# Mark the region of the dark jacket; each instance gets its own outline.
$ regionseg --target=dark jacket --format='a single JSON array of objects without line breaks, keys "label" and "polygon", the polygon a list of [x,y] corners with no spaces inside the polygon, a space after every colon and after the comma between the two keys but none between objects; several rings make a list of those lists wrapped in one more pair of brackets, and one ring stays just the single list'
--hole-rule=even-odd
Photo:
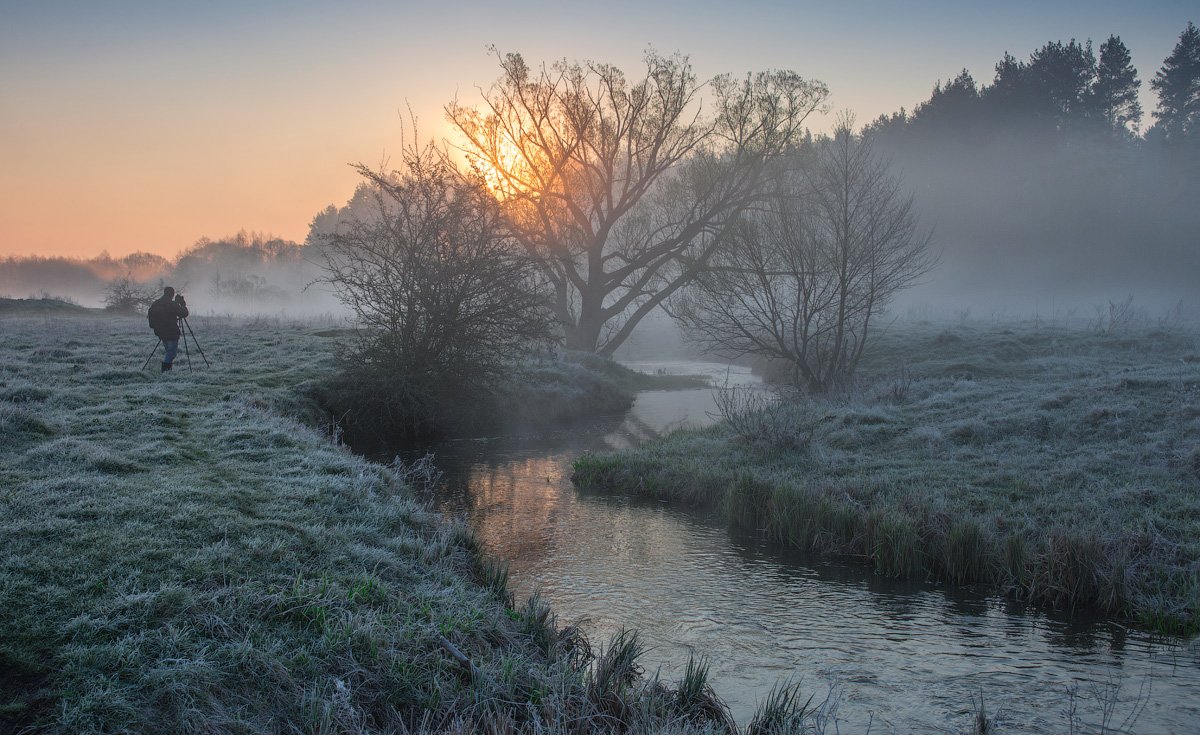
[{"label": "dark jacket", "polygon": [[151,328],[159,339],[166,341],[179,339],[181,335],[177,319],[187,317],[189,312],[185,305],[172,300],[164,296],[155,301],[150,305],[147,316]]}]

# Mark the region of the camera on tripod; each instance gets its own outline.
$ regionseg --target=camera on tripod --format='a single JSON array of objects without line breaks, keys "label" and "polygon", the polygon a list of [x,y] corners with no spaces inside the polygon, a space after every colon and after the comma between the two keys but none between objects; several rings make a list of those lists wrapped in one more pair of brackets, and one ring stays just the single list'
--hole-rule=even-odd
[{"label": "camera on tripod", "polygon": [[147,315],[149,325],[159,339],[141,368],[145,370],[161,345],[164,349],[163,372],[171,370],[176,347],[182,341],[188,369],[192,369],[191,352],[189,345],[189,338],[207,367],[212,366],[200,345],[187,319],[188,311],[183,293],[175,293],[173,288],[165,286],[163,298],[156,301],[150,306]]}]

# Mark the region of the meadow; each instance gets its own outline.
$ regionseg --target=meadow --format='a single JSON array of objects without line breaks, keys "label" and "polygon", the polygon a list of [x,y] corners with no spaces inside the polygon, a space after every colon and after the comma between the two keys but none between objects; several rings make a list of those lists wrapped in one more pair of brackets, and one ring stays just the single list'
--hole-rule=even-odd
[{"label": "meadow", "polygon": [[963,321],[897,323],[880,336],[853,382],[824,397],[786,395],[777,401],[752,390],[724,391],[720,400],[724,421],[707,429],[679,431],[667,438],[621,453],[585,456],[576,462],[574,480],[581,488],[670,499],[687,505],[718,508],[732,525],[756,531],[781,545],[857,559],[886,575],[935,578],[954,585],[978,584],[1057,608],[1099,610],[1163,632],[1194,633],[1200,629],[1200,332],[1179,323],[1004,324]]},{"label": "meadow", "polygon": [[[368,463],[337,442],[341,430],[315,397],[335,366],[335,331],[323,325],[195,317],[190,321],[213,366],[205,369],[192,346],[192,370],[182,353],[172,373],[140,368],[155,342],[141,317],[43,315],[0,319],[0,688],[0,733],[51,733],[732,732],[737,729],[707,683],[706,665],[697,660],[678,685],[642,675],[640,639],[630,631],[595,649],[577,627],[561,625],[541,598],[513,601],[504,567],[482,557],[469,529],[434,514],[413,498],[422,474],[409,465]],[[794,685],[771,692],[748,732],[791,732],[820,716]]]}]

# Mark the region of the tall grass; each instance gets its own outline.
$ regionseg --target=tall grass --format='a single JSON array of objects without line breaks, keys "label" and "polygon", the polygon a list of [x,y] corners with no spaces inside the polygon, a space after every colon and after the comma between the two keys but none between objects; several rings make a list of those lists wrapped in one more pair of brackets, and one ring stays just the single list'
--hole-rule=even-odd
[{"label": "tall grass", "polygon": [[795,398],[768,405],[726,396],[726,422],[706,430],[678,432],[667,439],[617,454],[584,456],[574,466],[579,486],[647,495],[722,509],[731,523],[792,547],[862,559],[885,575],[934,577],[953,584],[981,583],[1059,608],[1096,608],[1166,632],[1200,631],[1200,343],[1200,335],[1179,326],[1114,335],[1106,331],[958,324],[951,328],[929,325],[894,327],[865,359],[864,374],[853,388],[825,398]]}]

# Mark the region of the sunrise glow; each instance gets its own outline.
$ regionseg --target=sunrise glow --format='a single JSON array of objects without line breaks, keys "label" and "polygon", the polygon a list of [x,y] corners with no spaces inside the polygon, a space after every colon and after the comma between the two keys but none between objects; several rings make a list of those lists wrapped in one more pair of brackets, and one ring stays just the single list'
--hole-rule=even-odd
[{"label": "sunrise glow", "polygon": [[[601,14],[570,3],[539,8],[536,24],[504,7],[479,4],[406,7],[351,2],[337,7],[309,2],[196,5],[98,2],[30,3],[6,7],[0,36],[0,255],[91,257],[104,249],[117,256],[141,250],[171,258],[203,237],[220,238],[246,228],[302,242],[314,215],[328,205],[344,206],[359,180],[351,164],[379,165],[401,148],[408,113],[418,119],[421,138],[455,143],[443,109],[453,99],[471,107],[498,74],[491,44],[504,53],[520,52],[533,66],[565,59],[591,59],[634,72],[647,47],[690,54],[699,78],[766,68],[791,69],[830,86],[832,109],[852,109],[862,123],[919,103],[937,81],[950,79],[965,66],[980,80],[990,79],[995,61],[1007,51],[1022,57],[1051,39],[1090,38],[1098,43],[1112,33],[1122,34],[1146,83],[1189,18],[1187,4],[1058,4],[1001,11],[945,2],[816,11],[810,4],[751,3],[737,9],[737,24],[756,33],[729,34],[730,10],[723,5],[617,3]],[[485,165],[480,169],[498,198],[512,197],[521,183]],[[812,118],[814,130],[828,129],[832,115]],[[1143,108],[1153,110],[1153,96],[1143,83]]]},{"label": "sunrise glow", "polygon": [[472,169],[478,173],[486,187],[498,201],[503,202],[521,194],[527,194],[534,188],[531,182],[535,180],[536,173],[530,161],[530,156],[507,135],[496,134],[494,141],[488,145],[495,153],[494,157],[483,155],[477,151],[467,150],[465,157]]}]

